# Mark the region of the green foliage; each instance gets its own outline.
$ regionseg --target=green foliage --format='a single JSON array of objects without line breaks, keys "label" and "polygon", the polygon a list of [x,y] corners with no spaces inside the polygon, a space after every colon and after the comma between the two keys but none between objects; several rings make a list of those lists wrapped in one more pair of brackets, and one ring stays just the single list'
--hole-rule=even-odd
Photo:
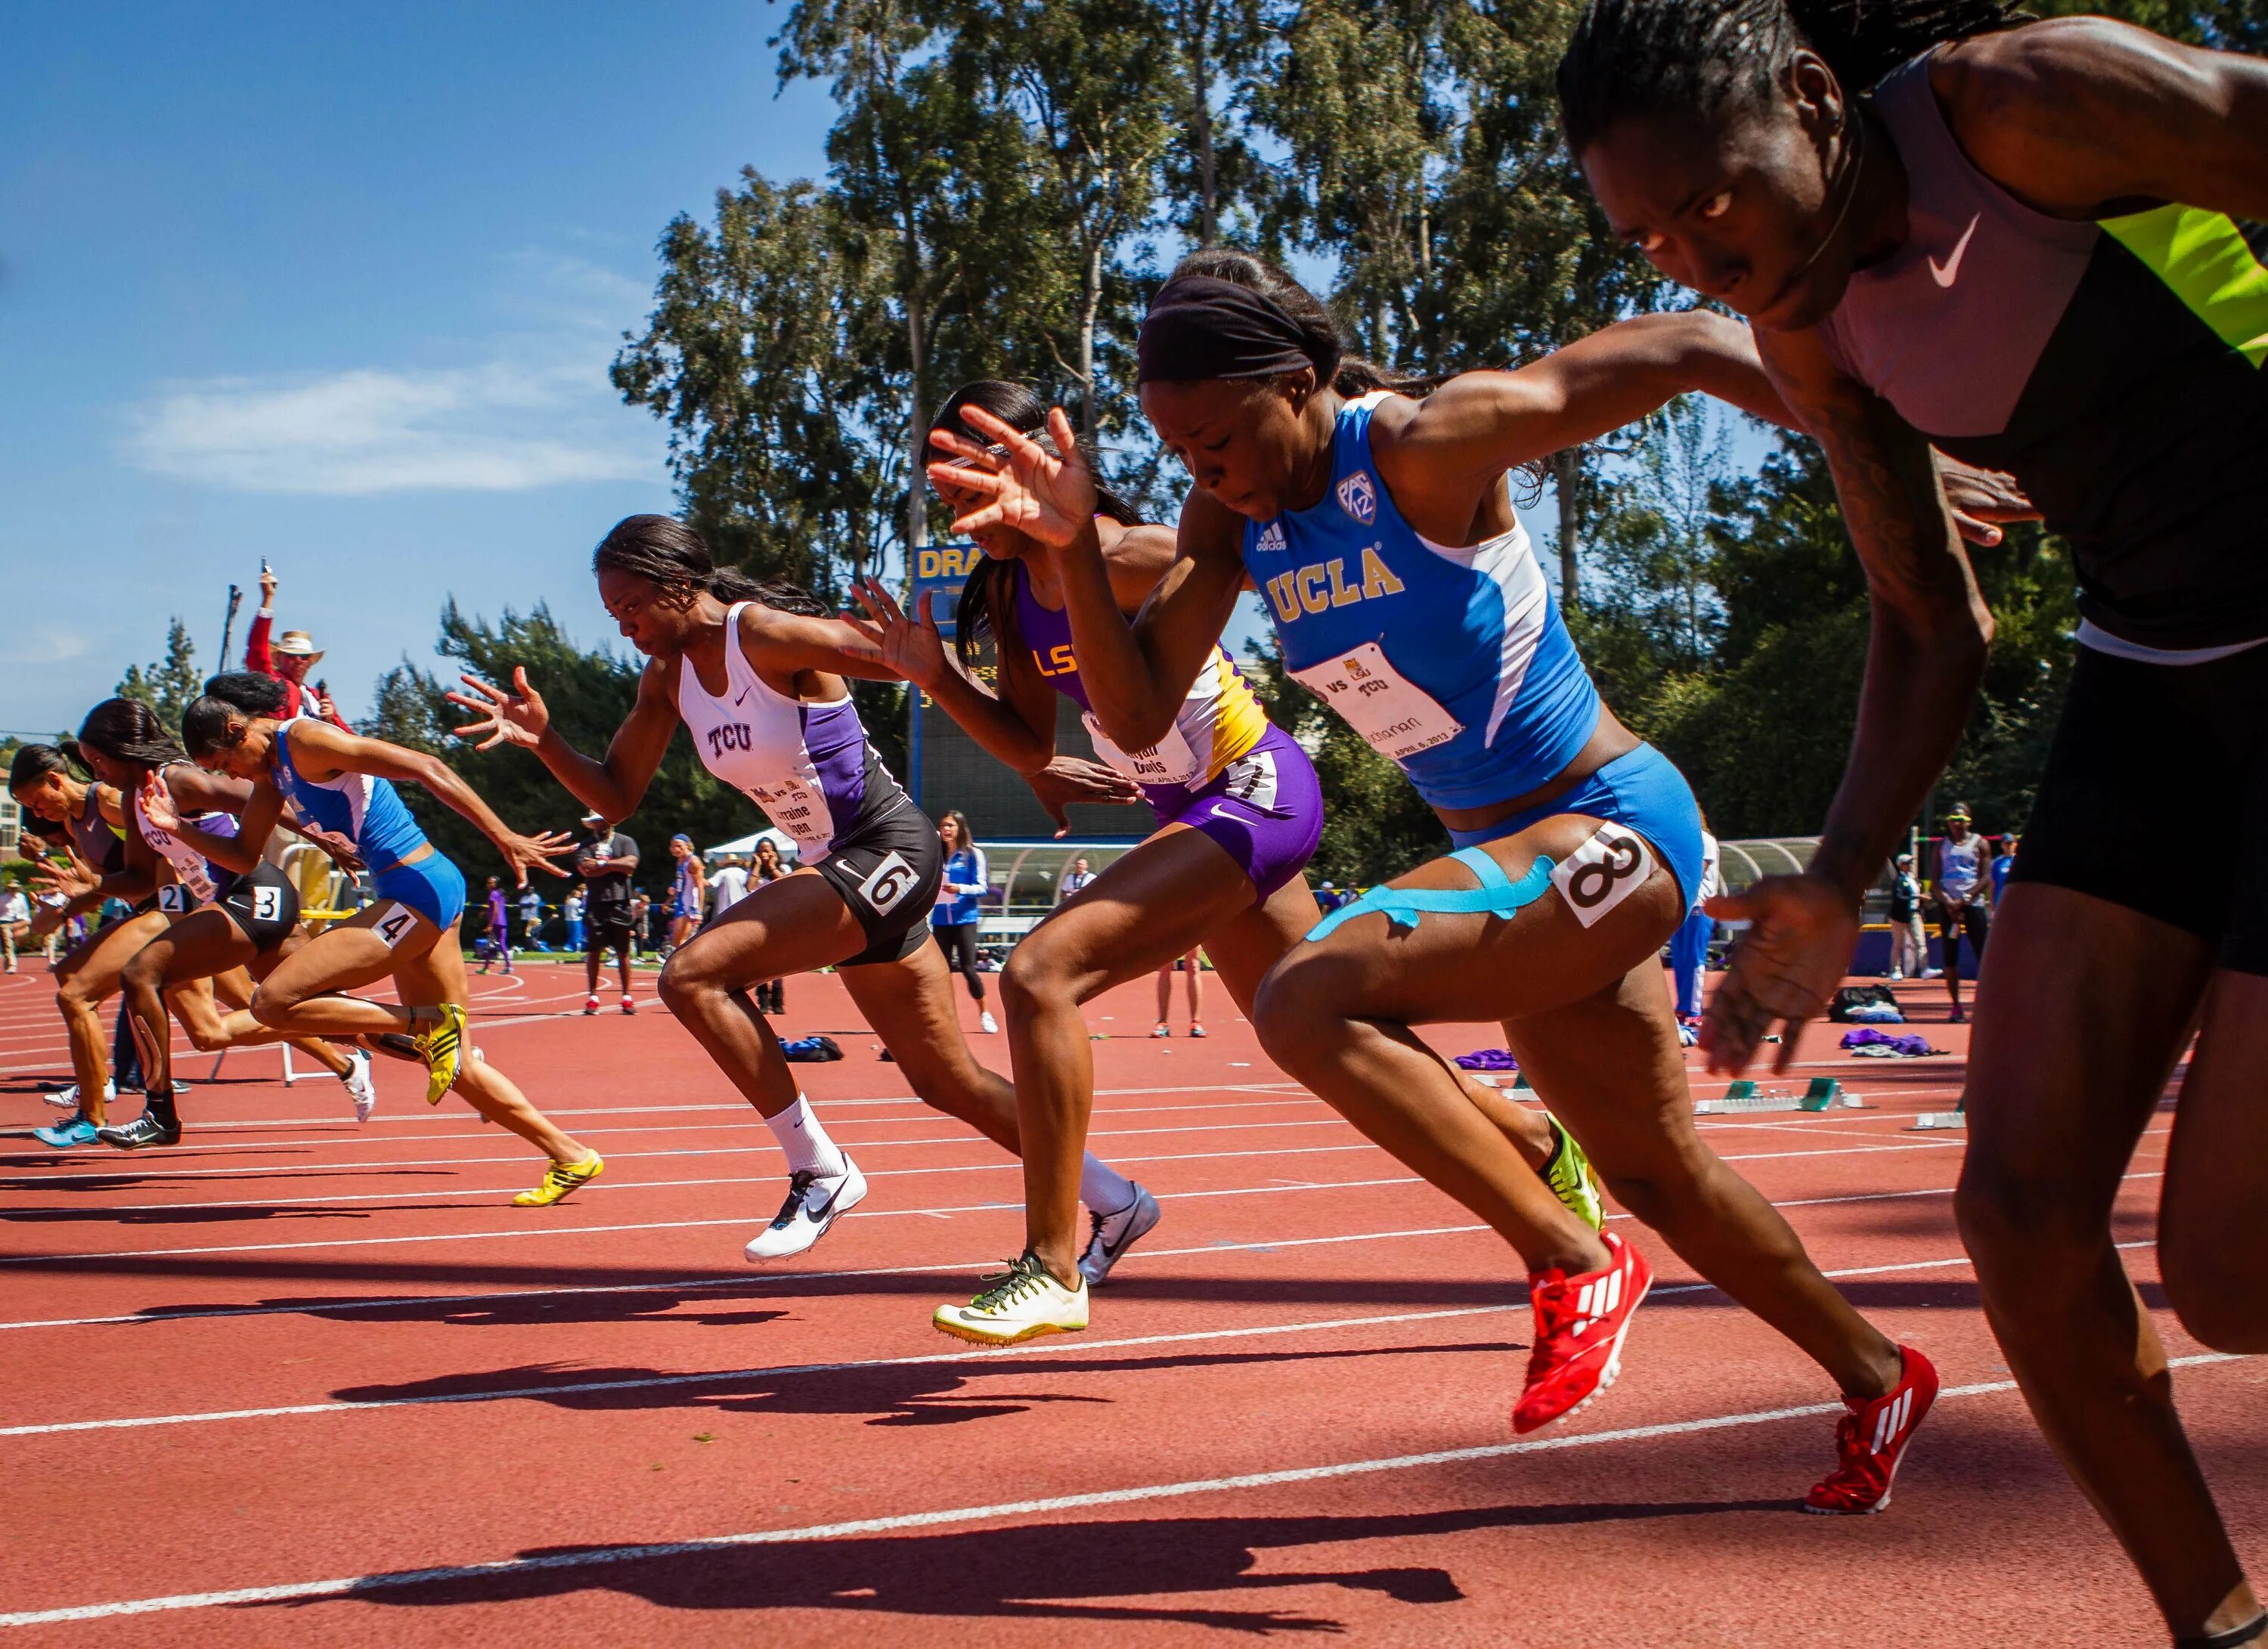
[{"label": "green foliage", "polygon": [[194,644],[183,621],[177,616],[171,621],[165,659],[146,666],[130,665],[114,690],[118,696],[135,698],[149,705],[169,732],[178,737],[182,713],[202,693],[204,676],[196,666]]}]

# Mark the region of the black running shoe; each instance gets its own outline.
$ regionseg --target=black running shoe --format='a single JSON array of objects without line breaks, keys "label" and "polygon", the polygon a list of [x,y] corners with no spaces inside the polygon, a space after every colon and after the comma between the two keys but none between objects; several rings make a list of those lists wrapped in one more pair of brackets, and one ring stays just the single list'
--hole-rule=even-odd
[{"label": "black running shoe", "polygon": [[181,1137],[181,1128],[177,1119],[170,1122],[161,1121],[146,1110],[130,1123],[120,1126],[101,1128],[96,1130],[96,1138],[117,1149],[131,1151],[155,1145],[169,1146],[179,1143]]}]

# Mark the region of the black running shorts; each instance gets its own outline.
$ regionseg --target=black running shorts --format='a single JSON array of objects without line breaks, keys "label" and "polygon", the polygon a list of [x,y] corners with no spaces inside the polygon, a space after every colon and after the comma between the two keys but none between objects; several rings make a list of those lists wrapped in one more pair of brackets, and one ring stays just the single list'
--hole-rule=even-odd
[{"label": "black running shorts", "polygon": [[2040,789],[2010,880],[2058,885],[2138,911],[2215,944],[2220,967],[2268,975],[2268,644],[2214,662],[2176,666],[2123,659],[2081,646]]},{"label": "black running shorts", "polygon": [[937,830],[921,810],[909,801],[841,843],[814,868],[845,901],[867,938],[867,947],[837,966],[849,967],[903,961],[930,941],[929,918],[941,880],[943,854]]},{"label": "black running shorts", "polygon": [[247,874],[239,877],[216,902],[262,956],[274,950],[288,939],[299,921],[299,899],[295,886],[280,869],[263,861]]},{"label": "black running shorts", "polygon": [[634,947],[634,925],[624,908],[618,920],[585,915],[586,954],[603,956],[611,951],[630,954]]}]

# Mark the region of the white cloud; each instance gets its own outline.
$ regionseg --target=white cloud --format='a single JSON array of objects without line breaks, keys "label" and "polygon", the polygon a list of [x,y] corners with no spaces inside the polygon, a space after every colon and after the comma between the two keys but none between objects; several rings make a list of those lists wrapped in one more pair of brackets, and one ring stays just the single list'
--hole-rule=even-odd
[{"label": "white cloud", "polygon": [[82,633],[60,628],[52,622],[36,622],[14,633],[8,646],[0,650],[0,664],[13,666],[38,666],[64,663],[79,659],[89,652],[89,642]]},{"label": "white cloud", "polygon": [[622,320],[637,317],[639,289],[625,277],[579,261],[526,253],[513,259],[509,307],[525,329],[487,343],[476,365],[422,369],[366,367],[318,374],[224,377],[166,386],[129,416],[129,457],[143,467],[179,480],[237,491],[353,496],[422,490],[515,491],[573,482],[654,478],[662,442],[647,418],[616,400],[605,372]]}]

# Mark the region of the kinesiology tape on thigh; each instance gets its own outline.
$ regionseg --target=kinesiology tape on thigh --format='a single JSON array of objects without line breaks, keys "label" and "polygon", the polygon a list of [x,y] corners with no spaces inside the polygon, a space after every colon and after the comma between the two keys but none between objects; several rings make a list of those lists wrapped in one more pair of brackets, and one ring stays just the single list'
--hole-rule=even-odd
[{"label": "kinesiology tape on thigh", "polygon": [[1480,887],[1466,889],[1378,887],[1325,917],[1306,936],[1310,942],[1325,938],[1344,922],[1366,912],[1383,912],[1395,925],[1415,928],[1425,914],[1482,914],[1507,918],[1539,898],[1551,885],[1554,860],[1539,855],[1527,873],[1515,884],[1483,849],[1474,846],[1450,855],[1479,878]]}]

